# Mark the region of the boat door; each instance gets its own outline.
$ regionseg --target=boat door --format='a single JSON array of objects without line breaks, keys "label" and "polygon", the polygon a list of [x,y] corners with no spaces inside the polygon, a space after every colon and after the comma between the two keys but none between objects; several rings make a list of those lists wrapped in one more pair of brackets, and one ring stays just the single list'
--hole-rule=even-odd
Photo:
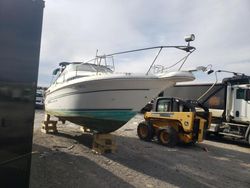
[{"label": "boat door", "polygon": [[239,121],[249,121],[250,119],[250,89],[242,88],[235,88],[234,94],[233,111],[234,120]]}]

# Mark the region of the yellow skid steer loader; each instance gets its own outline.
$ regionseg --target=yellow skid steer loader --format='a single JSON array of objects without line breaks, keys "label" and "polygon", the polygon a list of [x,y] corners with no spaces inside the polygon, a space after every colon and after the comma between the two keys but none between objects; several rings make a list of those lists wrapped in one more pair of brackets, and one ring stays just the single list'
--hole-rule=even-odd
[{"label": "yellow skid steer loader", "polygon": [[147,141],[150,141],[156,136],[160,144],[168,146],[173,147],[179,142],[185,143],[189,143],[202,142],[204,138],[206,130],[210,127],[212,114],[207,110],[209,109],[205,107],[197,101],[188,100],[184,100],[173,98],[160,97],[155,100],[154,104],[153,111],[144,113],[144,118],[146,120],[140,123],[137,128],[137,133],[140,139]]}]

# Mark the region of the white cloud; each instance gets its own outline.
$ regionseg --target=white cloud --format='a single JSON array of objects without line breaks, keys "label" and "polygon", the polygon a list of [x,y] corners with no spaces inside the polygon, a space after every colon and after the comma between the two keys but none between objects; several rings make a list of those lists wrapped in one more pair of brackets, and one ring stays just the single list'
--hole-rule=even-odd
[{"label": "white cloud", "polygon": [[[56,68],[57,64],[62,61],[82,61],[91,59],[95,54],[97,48],[100,54],[152,46],[161,45],[173,45],[184,44],[183,37],[185,34],[196,33],[196,41],[192,42],[197,49],[187,62],[186,67],[211,64],[217,69],[227,69],[250,74],[250,69],[246,69],[250,64],[250,40],[249,36],[250,30],[249,21],[250,13],[249,9],[250,5],[250,1],[244,0],[240,1],[230,0],[216,1],[218,0],[206,1],[201,1],[195,0],[187,1],[181,0],[175,1],[155,0],[157,1],[129,0],[83,0],[47,0],[44,12],[44,18],[40,64],[39,75],[39,84],[49,84],[50,76],[53,68]],[[157,52],[155,51],[144,55],[115,58],[120,61],[118,70],[128,71],[128,67],[136,72],[143,72],[147,69]],[[164,54],[160,59],[165,62],[174,58],[172,56],[166,59]],[[129,58],[135,57],[134,61]],[[125,63],[125,58],[129,60]]]}]

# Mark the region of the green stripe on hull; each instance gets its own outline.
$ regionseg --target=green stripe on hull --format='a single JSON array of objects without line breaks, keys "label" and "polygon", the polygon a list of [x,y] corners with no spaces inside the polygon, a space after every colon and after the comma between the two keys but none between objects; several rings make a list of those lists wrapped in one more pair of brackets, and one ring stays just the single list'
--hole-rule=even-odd
[{"label": "green stripe on hull", "polygon": [[119,121],[127,121],[133,117],[136,113],[135,111],[127,110],[55,110],[51,111],[46,111],[50,114],[52,114],[58,116],[62,116],[66,117],[67,116],[72,117],[76,116],[98,119],[116,120]]},{"label": "green stripe on hull", "polygon": [[98,132],[112,132],[118,129],[126,123],[133,117],[135,116],[136,112],[129,110],[54,110],[52,111],[47,111],[47,113],[52,115],[61,117],[64,119],[76,124],[81,125],[82,125]]}]

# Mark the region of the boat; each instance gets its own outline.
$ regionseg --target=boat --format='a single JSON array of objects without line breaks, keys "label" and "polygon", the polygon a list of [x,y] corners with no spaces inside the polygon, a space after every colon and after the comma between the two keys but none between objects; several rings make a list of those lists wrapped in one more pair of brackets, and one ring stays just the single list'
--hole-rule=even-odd
[{"label": "boat", "polygon": [[[187,57],[196,49],[188,44],[187,46],[160,46],[133,50],[106,55],[98,56],[91,60],[86,62],[63,62],[59,64],[59,68],[55,69],[53,74],[58,76],[54,82],[47,90],[45,94],[45,110],[47,114],[55,116],[62,120],[66,120],[85,127],[99,133],[108,133],[117,130],[138,113],[147,102],[158,95],[162,91],[178,82],[184,82],[196,79],[191,71],[180,70],[187,58]],[[114,64],[113,57],[117,55],[145,50],[157,49],[158,47],[159,51],[146,74],[128,73],[117,73],[114,69]],[[173,48],[185,51],[188,54],[176,64],[182,64],[177,71],[167,71],[168,67],[155,65],[155,61],[163,48]],[[107,58],[112,58],[111,63],[107,63]]]}]

